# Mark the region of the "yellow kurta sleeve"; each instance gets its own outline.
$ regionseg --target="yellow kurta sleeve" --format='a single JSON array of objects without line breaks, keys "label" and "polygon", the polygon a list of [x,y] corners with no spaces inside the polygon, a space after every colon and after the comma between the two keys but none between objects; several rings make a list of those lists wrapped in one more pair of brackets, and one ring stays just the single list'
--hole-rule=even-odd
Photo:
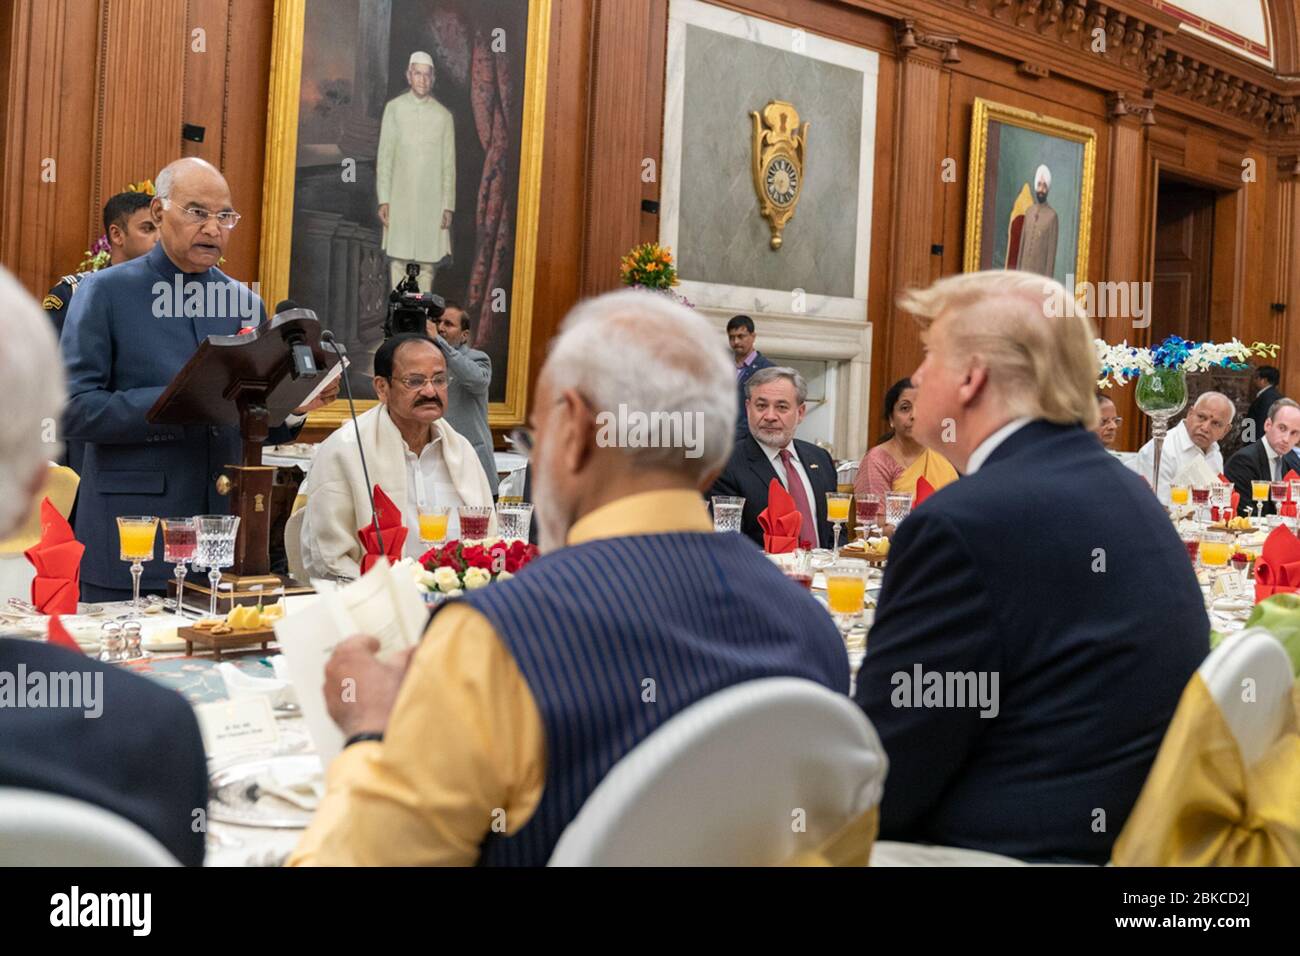
[{"label": "yellow kurta sleeve", "polygon": [[289,861],[290,865],[473,865],[477,860],[481,843],[489,832],[515,833],[530,819],[540,800],[545,778],[545,735],[536,703],[517,665],[485,617],[460,603],[437,614],[412,660],[381,743],[359,743],[347,748],[328,768],[326,797]]}]

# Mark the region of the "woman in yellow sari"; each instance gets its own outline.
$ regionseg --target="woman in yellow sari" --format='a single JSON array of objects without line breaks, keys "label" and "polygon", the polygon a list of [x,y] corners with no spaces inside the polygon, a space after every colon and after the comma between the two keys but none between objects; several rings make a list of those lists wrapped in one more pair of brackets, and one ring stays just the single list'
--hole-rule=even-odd
[{"label": "woman in yellow sari", "polygon": [[912,437],[913,407],[916,391],[909,379],[905,378],[892,385],[885,397],[885,418],[891,430],[883,440],[867,452],[860,464],[855,483],[855,494],[883,494],[890,491],[916,494],[917,479],[924,476],[935,491],[959,478],[956,470],[944,456],[922,446]]}]

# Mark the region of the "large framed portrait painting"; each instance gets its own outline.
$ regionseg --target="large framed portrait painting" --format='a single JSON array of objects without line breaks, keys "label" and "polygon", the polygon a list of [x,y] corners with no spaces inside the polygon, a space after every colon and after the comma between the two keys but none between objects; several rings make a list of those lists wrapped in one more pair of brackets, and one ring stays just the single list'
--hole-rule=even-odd
[{"label": "large framed portrait painting", "polygon": [[1096,145],[1096,132],[1089,127],[977,98],[973,110],[964,269],[968,271],[991,269],[1019,269],[1054,278],[1072,292],[1087,276]]},{"label": "large framed portrait painting", "polygon": [[[413,270],[420,287],[462,307],[470,321],[470,345],[487,353],[493,364],[488,420],[496,428],[520,424],[525,416],[530,320],[535,261],[550,0],[276,0],[260,276],[268,307],[286,298],[314,311],[350,355],[349,383],[361,406],[373,404],[373,355],[382,341],[391,290]],[[342,401],[312,417],[315,424],[337,425],[347,413]]]}]

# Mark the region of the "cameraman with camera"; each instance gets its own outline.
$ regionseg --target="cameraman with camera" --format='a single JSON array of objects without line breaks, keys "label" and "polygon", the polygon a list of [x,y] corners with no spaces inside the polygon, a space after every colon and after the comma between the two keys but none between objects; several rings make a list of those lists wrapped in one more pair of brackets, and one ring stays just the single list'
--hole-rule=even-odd
[{"label": "cameraman with camera", "polygon": [[444,353],[449,378],[447,420],[453,428],[471,442],[487,476],[494,498],[497,493],[499,480],[493,450],[492,434],[488,422],[488,392],[492,376],[491,359],[485,352],[470,348],[470,320],[459,303],[447,301],[441,317],[427,320],[427,333]]}]

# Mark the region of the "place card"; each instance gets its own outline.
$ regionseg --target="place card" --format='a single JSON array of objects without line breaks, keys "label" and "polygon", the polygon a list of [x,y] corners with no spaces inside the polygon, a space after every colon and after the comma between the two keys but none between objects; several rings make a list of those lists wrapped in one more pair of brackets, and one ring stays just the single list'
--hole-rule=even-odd
[{"label": "place card", "polygon": [[1216,573],[1213,585],[1213,592],[1216,597],[1221,597],[1244,600],[1251,596],[1248,592],[1246,583],[1238,571],[1230,569]]},{"label": "place card", "polygon": [[279,741],[279,732],[270,700],[265,694],[230,700],[199,704],[195,708],[207,756],[211,759],[219,759],[236,753],[253,750],[274,750]]}]

